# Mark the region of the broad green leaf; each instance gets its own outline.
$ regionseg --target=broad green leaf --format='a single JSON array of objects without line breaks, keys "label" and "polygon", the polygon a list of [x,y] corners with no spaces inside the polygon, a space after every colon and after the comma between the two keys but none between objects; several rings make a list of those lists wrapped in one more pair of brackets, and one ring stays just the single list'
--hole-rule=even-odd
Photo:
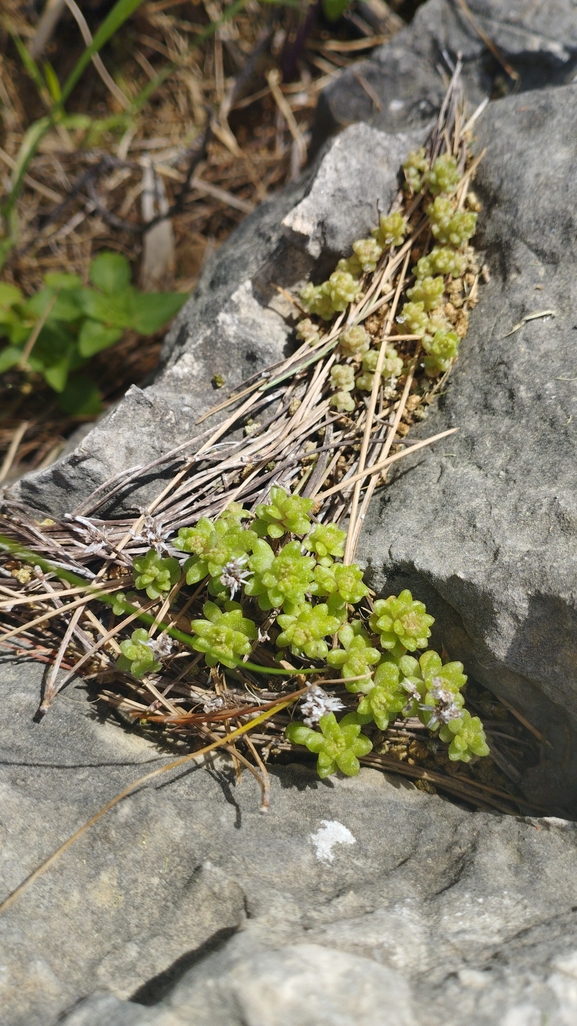
[{"label": "broad green leaf", "polygon": [[0,375],[18,363],[23,352],[18,348],[14,346],[8,346],[0,351]]},{"label": "broad green leaf", "polygon": [[[66,357],[48,367],[45,367],[41,370],[46,381],[55,392],[62,392],[66,385],[70,368],[70,357]],[[32,366],[32,360],[30,362]]]},{"label": "broad green leaf", "polygon": [[39,318],[46,312],[47,308],[51,307],[48,317],[49,321],[59,321],[70,322],[75,321],[82,317],[81,290],[64,289],[59,292],[52,288],[45,288],[35,294],[23,304],[22,308],[25,315]]},{"label": "broad green leaf", "polygon": [[8,308],[20,302],[23,297],[22,291],[17,287],[8,283],[0,282],[0,311],[5,308]]},{"label": "broad green leaf", "polygon": [[93,320],[87,318],[82,325],[78,338],[78,349],[81,356],[87,358],[104,349],[109,347],[119,340],[122,336],[123,332],[122,328],[107,328],[101,322]]},{"label": "broad green leaf", "polygon": [[100,393],[91,379],[85,374],[78,373],[71,376],[66,386],[58,397],[58,406],[69,414],[81,416],[94,416],[101,412],[102,407]]},{"label": "broad green leaf", "polygon": [[109,327],[126,328],[132,326],[133,313],[132,290],[126,290],[111,296],[103,295],[90,289],[85,289],[80,293],[83,312],[90,318],[100,322]]},{"label": "broad green leaf", "polygon": [[54,323],[47,323],[42,329],[29,357],[28,361],[32,369],[44,374],[49,384],[57,391],[61,391],[65,384],[71,361],[76,349],[75,342],[75,336],[61,324]]},{"label": "broad green leaf", "polygon": [[82,288],[83,284],[82,280],[79,275],[54,272],[56,273],[49,273],[44,276],[44,281],[47,286],[55,290],[66,290]]},{"label": "broad green leaf", "polygon": [[133,298],[133,313],[131,325],[136,331],[143,335],[152,334],[159,330],[177,313],[188,298],[187,294],[179,293],[147,293],[145,294],[135,294]]},{"label": "broad green leaf", "polygon": [[124,256],[114,252],[106,251],[97,255],[91,262],[89,273],[90,279],[94,285],[108,296],[124,291],[130,287],[131,276],[130,265]]}]

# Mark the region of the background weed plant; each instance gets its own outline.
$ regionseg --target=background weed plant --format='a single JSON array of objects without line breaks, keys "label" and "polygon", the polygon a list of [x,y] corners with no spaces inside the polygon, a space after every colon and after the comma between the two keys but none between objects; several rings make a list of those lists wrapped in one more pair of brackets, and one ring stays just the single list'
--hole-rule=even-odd
[{"label": "background weed plant", "polygon": [[132,329],[139,335],[153,334],[162,328],[180,308],[187,297],[179,293],[143,293],[132,287],[130,266],[124,255],[104,251],[94,258],[89,269],[89,278],[93,287],[84,287],[80,276],[63,273],[51,273],[44,276],[45,287],[27,300],[16,286],[0,282],[0,338],[8,342],[0,351],[0,374],[15,366],[41,374],[46,382],[59,396],[59,404],[67,413],[88,415],[98,413],[101,407],[99,391],[91,378],[79,371],[95,354],[112,346],[121,339],[126,329]]}]

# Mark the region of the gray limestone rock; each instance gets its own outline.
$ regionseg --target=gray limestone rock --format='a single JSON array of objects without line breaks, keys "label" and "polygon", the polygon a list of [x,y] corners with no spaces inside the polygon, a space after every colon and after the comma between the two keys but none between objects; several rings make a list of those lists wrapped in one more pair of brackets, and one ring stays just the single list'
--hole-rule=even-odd
[{"label": "gray limestone rock", "polygon": [[[577,493],[575,467],[577,416],[576,230],[577,180],[576,173],[577,87],[569,86],[500,100],[489,107],[477,126],[477,148],[488,147],[475,186],[484,204],[478,239],[491,269],[492,281],[483,287],[445,397],[415,434],[431,435],[449,425],[460,431],[432,450],[400,465],[390,486],[369,512],[360,551],[371,565],[374,586],[392,591],[407,585],[424,600],[437,620],[437,634],[453,657],[463,660],[475,678],[510,701],[546,734],[542,764],[525,783],[535,800],[553,800],[577,811],[577,665],[574,640],[577,628]],[[511,334],[523,318],[548,310],[556,314],[529,320]]]},{"label": "gray limestone rock", "polygon": [[[394,36],[391,42],[373,51],[370,56],[336,78],[320,95],[313,135],[313,149],[323,143],[327,137],[351,123],[363,121],[389,132],[422,126],[438,111],[445,89],[444,76],[448,68],[446,56],[453,62],[460,53],[464,62],[463,73],[470,104],[474,107],[484,98],[511,86],[512,81],[490,51],[458,0],[428,0],[417,12],[412,23]],[[467,6],[478,28],[497,47],[503,58],[520,76],[516,89],[523,91],[566,82],[573,74],[577,58],[577,18],[573,0],[471,0]]]},{"label": "gray limestone rock", "polygon": [[[165,342],[158,376],[149,388],[132,387],[121,402],[82,439],[75,449],[45,470],[26,475],[11,491],[22,501],[55,515],[70,512],[107,480],[132,467],[144,465],[219,423],[216,416],[196,427],[196,421],[222,398],[210,383],[217,373],[232,387],[286,355],[292,342],[292,307],[273,286],[288,287],[333,267],[338,257],[350,251],[351,242],[375,223],[378,205],[387,210],[397,190],[399,169],[407,153],[422,141],[422,133],[386,135],[364,125],[355,125],[335,140],[304,179],[258,209],[248,217],[207,266],[191,299],[182,309]],[[132,514],[159,492],[161,476],[158,470],[138,488],[123,494],[115,507]]]},{"label": "gray limestone rock", "polygon": [[[470,1026],[536,1026],[547,1015],[550,1026],[567,1026],[577,1016],[577,877],[577,825],[561,819],[520,819],[470,811],[374,770],[362,770],[358,778],[319,781],[312,769],[297,765],[272,769],[271,812],[260,815],[258,789],[249,774],[238,785],[224,756],[210,765],[160,779],[123,801],[78,842],[0,918],[0,1020],[3,1026],[251,1026]],[[0,679],[2,718],[0,899],[9,892],[89,816],[126,784],[167,760],[148,741],[112,722],[98,722],[80,687],[62,695],[41,725],[33,722],[42,672],[41,665],[2,663]]]}]

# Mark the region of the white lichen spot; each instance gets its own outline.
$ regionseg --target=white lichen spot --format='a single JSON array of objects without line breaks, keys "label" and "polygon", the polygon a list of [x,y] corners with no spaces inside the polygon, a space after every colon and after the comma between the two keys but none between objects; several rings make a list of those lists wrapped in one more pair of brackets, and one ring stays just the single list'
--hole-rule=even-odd
[{"label": "white lichen spot", "polygon": [[356,843],[356,840],[348,828],[339,822],[335,821],[321,820],[321,826],[317,832],[311,835],[311,839],[316,849],[316,859],[325,863],[332,863],[334,859],[333,847],[337,844],[344,844],[351,845]]}]

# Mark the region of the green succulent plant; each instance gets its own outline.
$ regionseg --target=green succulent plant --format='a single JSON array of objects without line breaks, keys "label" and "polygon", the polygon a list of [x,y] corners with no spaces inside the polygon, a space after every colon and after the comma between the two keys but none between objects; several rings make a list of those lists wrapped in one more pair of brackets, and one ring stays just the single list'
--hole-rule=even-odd
[{"label": "green succulent plant", "polygon": [[291,612],[297,607],[305,603],[306,598],[314,584],[313,574],[315,565],[315,558],[301,555],[301,542],[295,541],[287,543],[276,556],[267,542],[259,538],[255,545],[253,554],[248,562],[254,577],[245,585],[245,595],[257,597],[261,608],[268,609],[283,607],[286,612]]},{"label": "green succulent plant", "polygon": [[271,487],[269,503],[257,505],[254,527],[256,531],[262,538],[265,534],[274,539],[281,538],[286,532],[303,536],[309,531],[311,524],[309,514],[314,505],[314,500],[305,498],[295,495],[288,495],[281,487]]},{"label": "green succulent plant", "polygon": [[392,596],[386,599],[378,599],[374,605],[374,611],[369,620],[371,629],[379,634],[381,647],[397,652],[400,645],[410,651],[427,647],[431,632],[429,628],[434,622],[434,618],[427,614],[424,603],[413,599],[411,592],[407,589],[401,592],[398,597]]},{"label": "green succulent plant", "polygon": [[366,273],[373,273],[383,252],[383,247],[376,238],[367,238],[358,240],[353,243],[353,251],[359,263],[361,270]]},{"label": "green succulent plant", "polygon": [[143,628],[137,628],[132,634],[130,640],[125,640],[120,643],[121,654],[117,661],[118,670],[131,673],[136,679],[141,679],[149,673],[157,672],[161,667],[161,663],[156,659],[150,640],[148,631]]},{"label": "green succulent plant", "polygon": [[410,192],[418,193],[422,190],[424,182],[424,177],[429,169],[429,165],[425,155],[425,149],[423,148],[411,152],[403,164],[403,168],[407,187]]},{"label": "green succulent plant", "polygon": [[374,721],[379,729],[386,730],[390,722],[403,710],[407,703],[407,693],[401,683],[401,673],[398,663],[390,656],[384,656],[377,667],[374,676],[374,682],[361,700],[357,709],[357,714],[360,722],[367,722]]},{"label": "green succulent plant", "polygon": [[135,557],[133,564],[137,575],[135,579],[135,587],[139,590],[146,590],[147,596],[151,599],[157,599],[164,593],[168,592],[173,585],[177,583],[180,575],[180,567],[177,559],[173,557],[162,558],[155,549],[150,548],[144,556]]},{"label": "green succulent plant", "polygon": [[237,603],[229,602],[225,611],[209,600],[203,607],[205,619],[191,620],[191,629],[194,636],[192,644],[196,650],[203,653],[208,667],[221,663],[230,668],[234,668],[242,657],[251,653],[251,642],[257,638],[257,627],[253,621],[243,616],[242,607]]},{"label": "green succulent plant", "polygon": [[339,346],[340,350],[345,357],[349,357],[361,355],[369,349],[371,340],[366,330],[360,324],[347,329],[340,335],[339,342]]},{"label": "green succulent plant", "polygon": [[456,158],[446,153],[436,158],[431,168],[424,173],[423,178],[427,185],[432,195],[436,196],[440,193],[445,193],[450,194],[454,193],[457,185],[461,177]]},{"label": "green succulent plant", "polygon": [[314,606],[305,602],[292,613],[279,614],[277,621],[282,628],[282,632],[277,638],[276,644],[280,647],[286,647],[290,645],[292,653],[297,656],[305,655],[310,659],[319,659],[327,657],[328,647],[325,638],[338,630],[341,621],[336,617],[330,615],[326,604],[320,603]]},{"label": "green succulent plant", "polygon": [[449,743],[448,756],[453,761],[470,762],[473,757],[483,757],[491,754],[480,718],[472,715],[466,710],[462,710],[461,718],[452,720],[447,724],[440,728],[439,735],[442,741]]},{"label": "green succulent plant", "polygon": [[338,722],[333,712],[321,717],[319,722],[320,732],[311,729],[300,723],[291,723],[286,730],[287,737],[292,743],[306,746],[310,752],[318,753],[317,770],[320,778],[324,779],[338,769],[346,775],[351,776],[356,775],[360,770],[359,758],[369,753],[372,749],[372,743],[366,736],[361,734],[361,726],[356,720],[355,714],[350,714]]},{"label": "green succulent plant", "polygon": [[321,561],[329,557],[342,558],[344,554],[344,547],[346,540],[346,533],[334,524],[318,523],[305,539],[303,544],[306,549],[314,553]]},{"label": "green succulent plant", "polygon": [[372,234],[378,244],[384,248],[390,246],[400,246],[403,242],[408,230],[406,218],[398,211],[388,215],[382,215],[379,220],[379,228],[373,229]]},{"label": "green succulent plant", "polygon": [[350,681],[346,683],[347,689],[353,693],[366,690],[372,686],[372,667],[379,661],[381,654],[379,650],[372,645],[369,635],[363,628],[360,620],[354,620],[341,628],[337,634],[342,647],[333,649],[327,654],[327,661],[330,666],[336,669],[340,669],[343,678],[357,677],[365,678],[358,681]]}]

